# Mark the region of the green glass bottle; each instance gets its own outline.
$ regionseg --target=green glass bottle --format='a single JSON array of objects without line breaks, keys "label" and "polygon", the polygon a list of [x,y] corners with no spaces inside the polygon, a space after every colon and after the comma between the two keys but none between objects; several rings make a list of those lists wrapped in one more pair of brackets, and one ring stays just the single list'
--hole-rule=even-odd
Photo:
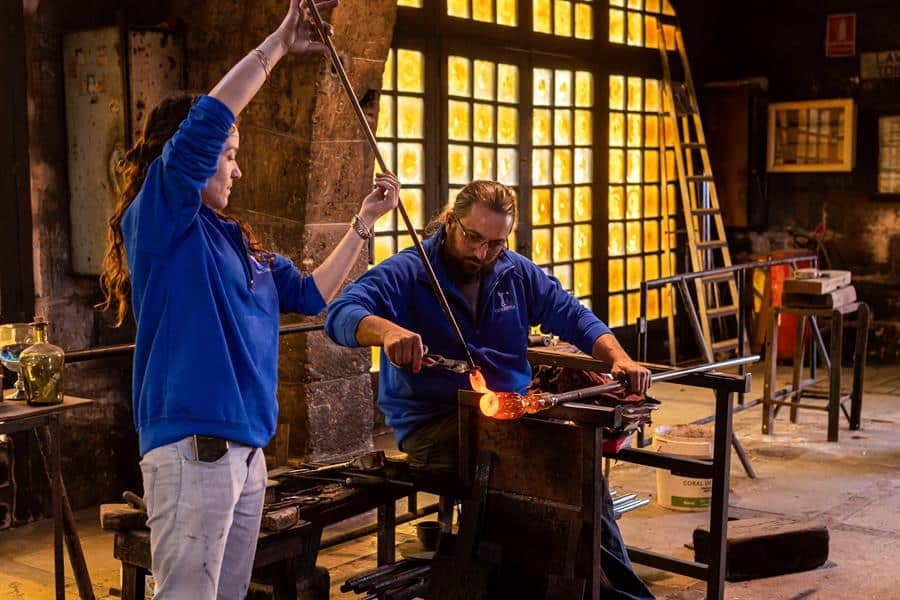
[{"label": "green glass bottle", "polygon": [[63,403],[63,395],[64,353],[62,349],[47,342],[47,333],[49,324],[41,317],[36,317],[32,325],[34,344],[23,350],[19,358],[21,371],[27,395],[27,403],[32,406],[42,406]]}]

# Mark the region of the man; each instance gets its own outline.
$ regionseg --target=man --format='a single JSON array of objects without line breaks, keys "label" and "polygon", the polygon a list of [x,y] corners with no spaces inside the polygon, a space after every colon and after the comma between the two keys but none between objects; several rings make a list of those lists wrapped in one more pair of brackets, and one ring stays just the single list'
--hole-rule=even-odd
[{"label": "man", "polygon": [[[474,359],[491,390],[523,392],[533,377],[526,355],[529,329],[536,324],[598,359],[611,364],[614,376],[627,378],[631,392],[644,394],[650,385],[650,372],[630,359],[606,325],[531,261],[505,248],[516,219],[516,200],[511,190],[500,183],[475,180],[460,191],[452,206],[429,225],[423,245]],[[457,390],[470,388],[467,376],[428,367],[427,352],[463,360],[463,351],[430,286],[423,263],[412,248],[391,257],[362,276],[330,305],[325,329],[330,338],[343,346],[381,346],[382,356],[379,388],[379,405],[412,467],[449,471],[456,470],[458,445]],[[612,513],[612,502],[605,489],[603,569],[621,598],[653,598],[633,572]]]}]

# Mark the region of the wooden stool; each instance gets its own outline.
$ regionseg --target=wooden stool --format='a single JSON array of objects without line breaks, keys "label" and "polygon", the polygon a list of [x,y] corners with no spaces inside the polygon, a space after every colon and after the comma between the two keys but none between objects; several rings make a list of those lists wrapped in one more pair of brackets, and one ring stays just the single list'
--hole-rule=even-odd
[{"label": "wooden stool", "polygon": [[[832,308],[796,308],[783,306],[775,307],[769,322],[766,342],[764,391],[761,399],[763,404],[762,434],[773,433],[774,420],[782,406],[790,406],[790,421],[796,423],[799,408],[828,411],[828,429],[827,438],[829,442],[838,442],[839,411],[843,411],[849,422],[849,430],[859,430],[860,424],[866,352],[870,314],[868,306],[865,302],[854,302]],[[796,340],[793,361],[793,375],[792,386],[776,391],[778,329],[781,314],[792,314],[798,317]],[[850,394],[844,396],[841,391],[841,365],[843,338],[844,317],[857,312],[852,389]],[[817,347],[822,353],[823,361],[829,373],[828,390],[814,390],[808,389],[817,383],[816,372],[817,364],[816,353]],[[811,329],[809,378],[803,379],[804,362],[806,351],[804,340],[807,321]],[[816,318],[830,318],[830,348],[826,349]],[[828,399],[827,404],[803,404],[800,400],[804,397]],[[846,407],[848,400],[850,404],[849,414]]]}]

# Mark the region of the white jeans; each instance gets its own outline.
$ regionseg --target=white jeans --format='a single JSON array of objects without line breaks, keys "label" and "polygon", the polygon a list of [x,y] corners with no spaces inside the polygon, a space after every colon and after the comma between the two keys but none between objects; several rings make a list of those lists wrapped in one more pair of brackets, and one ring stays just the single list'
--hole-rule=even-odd
[{"label": "white jeans", "polygon": [[150,532],[152,568],[158,600],[183,600],[244,599],[248,589],[257,543],[266,485],[266,468],[262,450],[232,443],[227,453],[215,462],[196,461],[191,437],[156,448],[144,455],[141,465]]}]

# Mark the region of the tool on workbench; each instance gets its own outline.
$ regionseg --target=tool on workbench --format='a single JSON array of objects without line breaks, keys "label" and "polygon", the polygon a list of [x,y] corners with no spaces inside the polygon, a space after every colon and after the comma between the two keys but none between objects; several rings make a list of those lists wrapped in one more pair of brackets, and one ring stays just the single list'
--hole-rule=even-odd
[{"label": "tool on workbench", "polygon": [[280,473],[279,476],[296,477],[302,475],[307,475],[345,469],[366,472],[371,472],[378,471],[384,468],[385,464],[385,455],[383,451],[374,451],[356,457],[349,461],[320,466],[316,465],[305,466]]}]

